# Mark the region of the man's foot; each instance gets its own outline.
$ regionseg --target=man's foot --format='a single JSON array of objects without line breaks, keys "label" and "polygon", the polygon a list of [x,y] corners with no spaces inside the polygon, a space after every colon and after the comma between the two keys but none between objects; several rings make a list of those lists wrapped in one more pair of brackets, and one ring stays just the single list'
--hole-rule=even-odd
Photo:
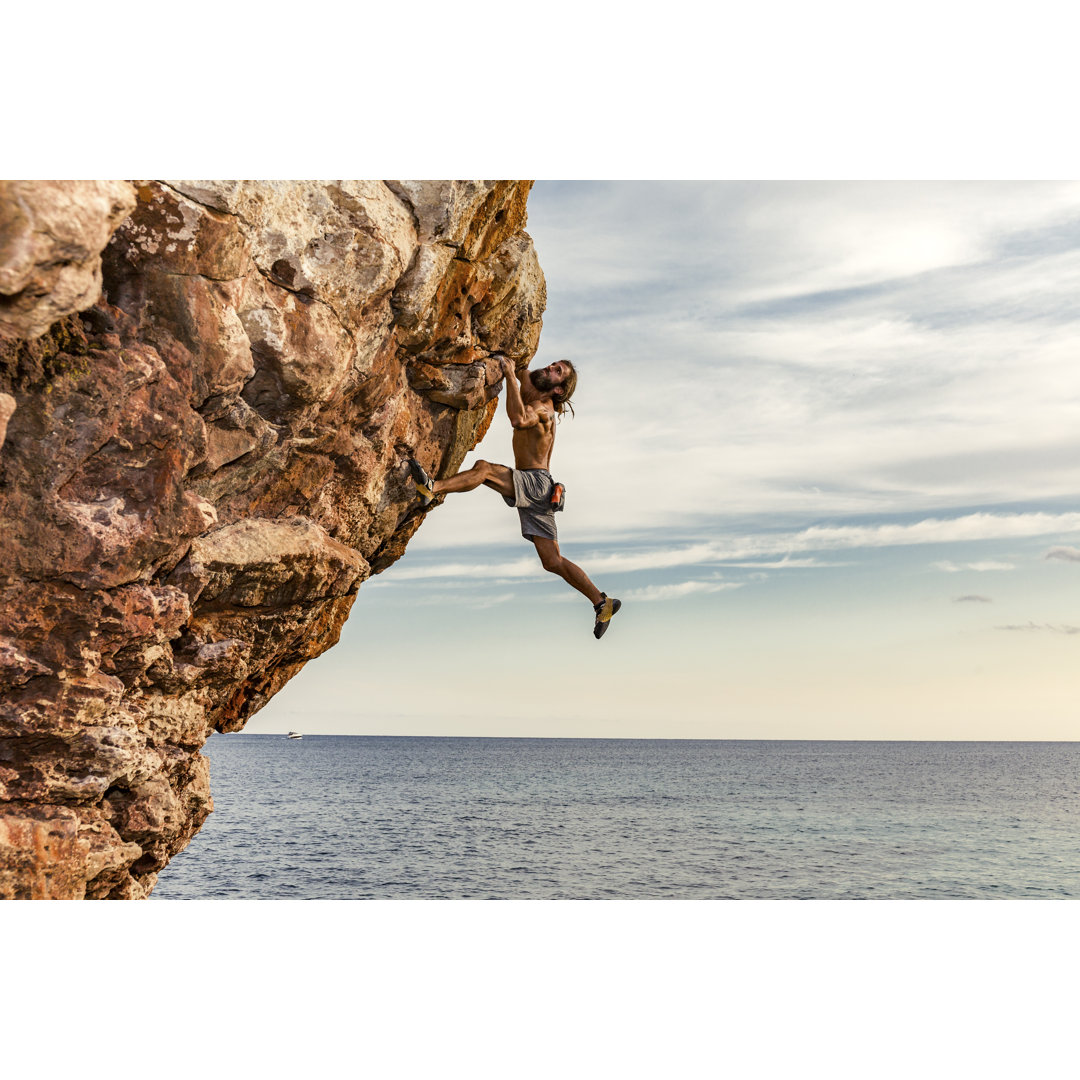
[{"label": "man's foot", "polygon": [[415,488],[420,500],[421,507],[425,508],[429,506],[435,498],[434,489],[434,482],[415,459],[409,458],[409,465]]},{"label": "man's foot", "polygon": [[600,639],[606,631],[611,619],[620,609],[621,600],[608,598],[606,594],[601,593],[602,600],[593,606],[596,616],[594,627],[594,638]]}]

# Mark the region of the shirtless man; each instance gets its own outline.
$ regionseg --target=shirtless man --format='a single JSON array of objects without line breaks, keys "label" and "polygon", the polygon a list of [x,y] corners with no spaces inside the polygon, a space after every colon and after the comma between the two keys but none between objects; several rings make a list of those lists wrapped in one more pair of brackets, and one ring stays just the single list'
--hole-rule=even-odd
[{"label": "shirtless man", "polygon": [[432,480],[415,460],[410,462],[416,489],[424,508],[438,495],[469,491],[484,484],[500,493],[507,504],[518,509],[523,537],[534,544],[544,569],[558,575],[592,602],[595,614],[594,635],[598,640],[606,631],[611,618],[621,608],[621,602],[599,591],[582,569],[560,554],[553,513],[562,506],[549,470],[555,434],[556,416],[570,406],[570,398],[576,386],[577,376],[572,364],[564,360],[531,372],[525,368],[518,374],[509,358],[498,356],[507,386],[506,410],[513,427],[514,469],[480,460],[470,469],[443,480]]}]

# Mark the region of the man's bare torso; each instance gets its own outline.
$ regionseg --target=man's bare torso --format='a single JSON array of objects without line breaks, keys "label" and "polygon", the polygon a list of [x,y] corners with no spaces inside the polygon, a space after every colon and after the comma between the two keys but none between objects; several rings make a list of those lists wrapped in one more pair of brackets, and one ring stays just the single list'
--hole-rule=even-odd
[{"label": "man's bare torso", "polygon": [[523,428],[515,428],[512,443],[516,470],[549,469],[555,434],[555,413],[549,403],[535,403],[529,407],[538,415],[538,423],[534,426]]}]

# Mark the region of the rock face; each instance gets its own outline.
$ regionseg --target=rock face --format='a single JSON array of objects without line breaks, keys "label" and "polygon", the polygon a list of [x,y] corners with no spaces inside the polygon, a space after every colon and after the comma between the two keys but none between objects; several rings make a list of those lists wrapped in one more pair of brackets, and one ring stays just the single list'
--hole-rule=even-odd
[{"label": "rock face", "polygon": [[167,861],[187,844],[212,808],[207,760],[198,752],[211,731],[238,731],[305,663],[334,644],[364,579],[391,566],[419,525],[405,463],[413,455],[434,475],[449,476],[483,435],[496,409],[500,375],[494,351],[528,364],[538,344],[546,288],[525,224],[528,182],[218,182],[0,183],[0,812],[0,898],[137,898],[147,895]]}]

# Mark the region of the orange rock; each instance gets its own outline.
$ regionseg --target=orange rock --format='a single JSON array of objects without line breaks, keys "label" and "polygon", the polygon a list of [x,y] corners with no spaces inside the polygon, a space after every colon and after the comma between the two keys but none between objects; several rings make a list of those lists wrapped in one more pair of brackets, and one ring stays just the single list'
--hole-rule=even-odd
[{"label": "orange rock", "polygon": [[[183,848],[211,810],[207,762],[198,752],[211,730],[236,731],[306,664],[336,642],[364,580],[392,565],[420,524],[404,463],[411,455],[451,474],[488,429],[501,377],[493,351],[528,361],[538,341],[544,302],[544,280],[524,228],[528,181],[372,182],[141,181],[134,184],[44,184],[29,191],[0,185],[0,223],[13,222],[16,243],[0,247],[0,291],[14,297],[0,336],[0,525],[4,571],[0,590],[0,897],[145,897],[171,856]],[[54,275],[57,243],[77,241],[82,278]],[[49,227],[34,239],[19,198]]]}]

